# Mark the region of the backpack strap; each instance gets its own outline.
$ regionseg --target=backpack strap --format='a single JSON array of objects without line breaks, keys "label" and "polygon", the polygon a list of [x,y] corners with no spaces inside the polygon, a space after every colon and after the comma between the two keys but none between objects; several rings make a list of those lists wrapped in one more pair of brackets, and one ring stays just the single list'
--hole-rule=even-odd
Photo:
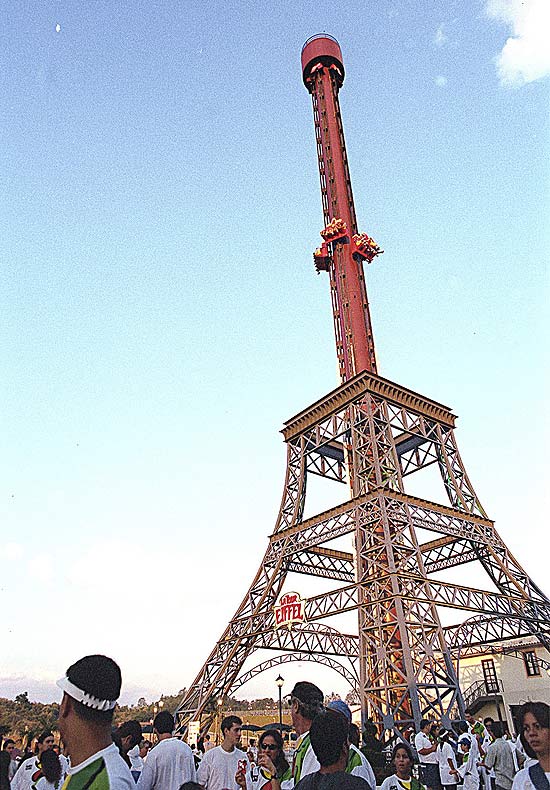
[{"label": "backpack strap", "polygon": [[539,762],[537,762],[529,767],[528,771],[531,782],[535,786],[536,790],[550,790],[550,783],[546,775]]}]

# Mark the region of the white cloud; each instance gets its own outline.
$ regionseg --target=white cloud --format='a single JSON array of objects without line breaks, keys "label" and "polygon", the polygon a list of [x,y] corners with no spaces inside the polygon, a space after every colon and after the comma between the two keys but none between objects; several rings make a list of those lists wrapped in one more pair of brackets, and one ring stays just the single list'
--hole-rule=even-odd
[{"label": "white cloud", "polygon": [[443,25],[440,25],[437,30],[434,37],[434,42],[438,47],[442,47],[448,40],[448,37],[444,34],[443,29]]},{"label": "white cloud", "polygon": [[486,0],[486,12],[488,16],[508,26],[512,34],[507,40],[501,52],[496,59],[497,70],[501,84],[508,87],[517,87],[544,77],[550,74],[550,3],[546,0]]},{"label": "white cloud", "polygon": [[0,558],[12,562],[18,560],[22,556],[23,552],[23,548],[21,544],[13,542],[9,542],[2,546],[0,546]]},{"label": "white cloud", "polygon": [[444,87],[447,83],[447,78],[441,75],[437,75],[434,80],[435,84],[439,87]]}]

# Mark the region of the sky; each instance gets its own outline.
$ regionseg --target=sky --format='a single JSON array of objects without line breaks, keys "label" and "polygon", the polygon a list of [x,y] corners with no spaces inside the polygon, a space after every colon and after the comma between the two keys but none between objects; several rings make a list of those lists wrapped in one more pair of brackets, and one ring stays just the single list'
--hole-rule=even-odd
[{"label": "sky", "polygon": [[[338,38],[347,74],[340,98],[359,225],[386,250],[366,272],[380,374],[450,406],[459,417],[456,438],[477,494],[512,552],[548,594],[548,534],[544,482],[547,476],[549,173],[549,8],[543,0],[507,0],[359,2],[225,2],[30,0],[0,10],[1,270],[0,290],[1,384],[0,696],[29,691],[30,699],[59,699],[53,683],[79,656],[96,651],[114,656],[124,671],[124,703],[175,692],[191,683],[251,583],[276,519],[284,478],[283,422],[338,385],[328,281],[315,273],[311,257],[323,226],[310,98],[302,83],[299,52],[307,37],[324,31]],[[274,671],[242,689],[243,696],[275,696]],[[304,676],[306,667],[284,667],[287,683]],[[339,678],[320,674],[321,682],[340,691]]]}]

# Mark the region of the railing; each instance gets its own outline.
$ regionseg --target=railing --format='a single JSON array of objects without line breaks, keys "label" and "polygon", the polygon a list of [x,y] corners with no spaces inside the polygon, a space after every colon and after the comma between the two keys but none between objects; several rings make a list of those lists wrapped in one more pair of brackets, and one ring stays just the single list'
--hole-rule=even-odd
[{"label": "railing", "polygon": [[489,696],[499,694],[503,691],[503,687],[502,682],[498,679],[490,680],[484,679],[480,679],[471,684],[463,693],[466,710],[479,699],[485,696]]}]

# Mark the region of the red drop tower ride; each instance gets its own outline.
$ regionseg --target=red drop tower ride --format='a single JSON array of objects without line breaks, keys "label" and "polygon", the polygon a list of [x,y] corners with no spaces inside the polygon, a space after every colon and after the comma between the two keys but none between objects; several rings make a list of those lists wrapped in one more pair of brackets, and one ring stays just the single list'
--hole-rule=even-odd
[{"label": "red drop tower ride", "polygon": [[322,233],[323,245],[313,254],[317,269],[329,271],[339,371],[343,383],[362,371],[377,373],[376,357],[363,266],[363,260],[371,261],[381,251],[368,236],[359,234],[357,224],[338,97],[338,93],[344,79],[344,69],[340,47],[337,41],[330,36],[324,34],[311,37],[303,47],[301,59],[304,83],[312,96],[325,228]]}]

